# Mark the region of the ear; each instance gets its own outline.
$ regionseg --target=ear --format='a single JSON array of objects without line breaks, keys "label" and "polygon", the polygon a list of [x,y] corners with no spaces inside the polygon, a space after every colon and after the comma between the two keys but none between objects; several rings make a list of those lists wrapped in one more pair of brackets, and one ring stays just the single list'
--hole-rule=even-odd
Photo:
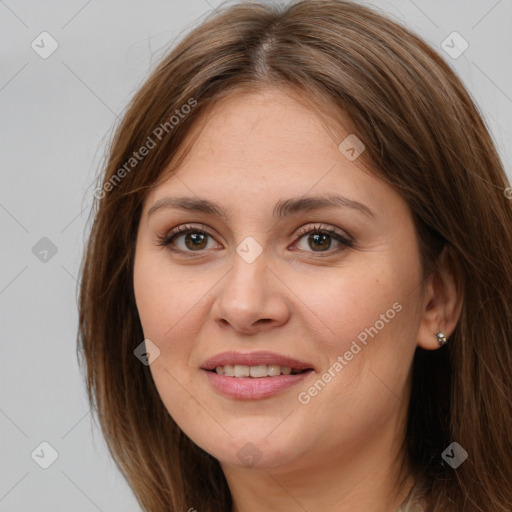
[{"label": "ear", "polygon": [[424,286],[424,295],[422,305],[420,326],[418,332],[417,342],[420,347],[429,350],[440,348],[436,336],[439,331],[448,339],[454,331],[461,314],[464,294],[456,257],[452,246],[447,244],[439,256],[436,270],[432,272]]}]

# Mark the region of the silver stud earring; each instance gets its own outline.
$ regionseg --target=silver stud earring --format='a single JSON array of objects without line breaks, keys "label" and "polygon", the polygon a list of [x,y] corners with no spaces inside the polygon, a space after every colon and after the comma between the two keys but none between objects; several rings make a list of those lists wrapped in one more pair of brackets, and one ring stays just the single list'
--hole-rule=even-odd
[{"label": "silver stud earring", "polygon": [[446,344],[447,343],[447,339],[443,333],[442,332],[438,332],[436,335],[439,346],[442,346]]}]

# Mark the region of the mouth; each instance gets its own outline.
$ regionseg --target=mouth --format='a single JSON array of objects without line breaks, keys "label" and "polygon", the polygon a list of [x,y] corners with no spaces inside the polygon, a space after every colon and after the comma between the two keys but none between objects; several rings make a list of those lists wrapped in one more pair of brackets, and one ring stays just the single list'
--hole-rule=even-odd
[{"label": "mouth", "polygon": [[312,364],[277,353],[260,351],[247,353],[232,351],[220,353],[208,359],[201,365],[201,369],[209,371],[214,371],[221,375],[236,377],[248,377],[259,378],[263,377],[296,374],[310,370],[316,370]]},{"label": "mouth", "polygon": [[312,368],[306,369],[298,369],[287,366],[283,366],[276,364],[265,364],[252,366],[246,365],[231,365],[219,365],[214,369],[206,371],[214,372],[219,375],[236,378],[255,378],[276,377],[282,375],[295,375],[304,373],[312,370]]},{"label": "mouth", "polygon": [[201,367],[214,390],[222,395],[232,398],[250,400],[268,398],[294,386],[305,379],[317,370],[312,364],[282,355],[269,352],[254,352],[250,353],[230,352],[225,352],[211,358],[204,362]]}]

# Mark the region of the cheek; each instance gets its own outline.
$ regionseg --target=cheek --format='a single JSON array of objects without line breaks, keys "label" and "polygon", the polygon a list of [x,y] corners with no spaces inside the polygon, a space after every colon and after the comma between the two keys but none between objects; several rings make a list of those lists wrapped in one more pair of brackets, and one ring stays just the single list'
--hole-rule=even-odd
[{"label": "cheek", "polygon": [[303,275],[300,280],[295,277],[293,290],[303,301],[306,307],[307,318],[315,319],[315,323],[321,331],[321,339],[331,357],[349,350],[352,341],[362,334],[360,338],[364,343],[365,331],[377,322],[379,332],[392,324],[397,312],[392,306],[404,296],[389,261],[384,259],[369,262],[364,261],[347,269],[331,270],[323,276],[319,275],[313,276]]},{"label": "cheek", "polygon": [[294,289],[307,305],[305,311],[319,329],[316,344],[326,356],[327,364],[319,378],[325,383],[317,386],[324,398],[315,401],[319,404],[324,400],[346,411],[351,409],[350,404],[359,403],[361,408],[380,409],[375,403],[376,396],[381,404],[383,399],[397,400],[387,388],[394,390],[399,394],[405,391],[406,381],[416,344],[416,336],[419,321],[417,311],[419,288],[414,285],[420,278],[420,270],[412,257],[408,264],[399,265],[388,253],[387,257],[375,258],[370,264],[366,263],[351,267],[349,273],[343,269],[336,273],[331,273],[328,279],[315,280],[304,277],[296,285]]},{"label": "cheek", "polygon": [[135,299],[145,339],[149,339],[157,345],[160,350],[160,355],[150,366],[151,374],[160,397],[167,410],[181,428],[189,427],[202,412],[194,393],[194,375],[188,370],[190,357],[193,347],[190,341],[196,336],[200,326],[199,320],[195,321],[194,316],[199,310],[201,297],[205,295],[208,289],[200,278],[195,281],[185,278],[183,272],[171,272],[171,266],[164,263],[165,257],[141,250],[136,254],[133,276]]},{"label": "cheek", "polygon": [[191,321],[196,313],[200,308],[201,300],[208,293],[209,287],[208,282],[204,279],[187,277],[184,272],[172,271],[172,266],[165,263],[165,256],[142,252],[136,256],[134,267],[134,290],[137,308],[145,337],[155,342],[162,351],[171,340],[174,348],[179,349],[180,345],[185,345],[185,341],[180,343],[184,336],[183,329],[192,329],[191,334],[200,328],[200,323]]}]

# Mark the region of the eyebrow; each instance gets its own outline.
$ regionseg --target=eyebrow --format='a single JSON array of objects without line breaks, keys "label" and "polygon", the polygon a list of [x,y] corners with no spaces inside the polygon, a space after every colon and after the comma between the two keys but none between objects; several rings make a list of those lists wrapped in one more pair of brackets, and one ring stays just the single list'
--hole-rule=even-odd
[{"label": "eyebrow", "polygon": [[[309,212],[330,207],[337,207],[348,208],[372,218],[376,217],[375,213],[367,206],[354,200],[338,195],[327,195],[325,196],[312,196],[296,198],[291,198],[278,201],[273,208],[273,216],[277,218],[282,218],[287,216],[304,212]],[[204,213],[210,215],[215,215],[227,221],[230,213],[217,204],[203,198],[180,196],[182,197],[166,197],[159,200],[152,205],[148,212],[147,216],[149,217],[162,208],[179,209],[187,211]]]}]

